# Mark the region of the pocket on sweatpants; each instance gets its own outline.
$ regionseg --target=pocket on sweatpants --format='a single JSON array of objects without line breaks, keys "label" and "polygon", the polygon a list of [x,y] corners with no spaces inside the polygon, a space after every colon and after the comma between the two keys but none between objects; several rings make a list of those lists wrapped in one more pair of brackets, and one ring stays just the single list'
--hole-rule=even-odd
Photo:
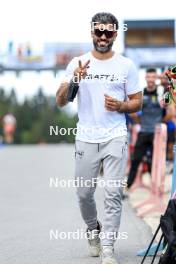
[{"label": "pocket on sweatpants", "polygon": [[108,151],[109,153],[108,154],[115,157],[120,159],[123,158],[124,154],[125,156],[127,152],[128,143],[127,136],[122,136],[124,137],[115,138],[111,140],[108,147],[109,151]]},{"label": "pocket on sweatpants", "polygon": [[75,159],[78,160],[82,159],[84,155],[84,142],[80,141],[77,140],[75,143]]}]

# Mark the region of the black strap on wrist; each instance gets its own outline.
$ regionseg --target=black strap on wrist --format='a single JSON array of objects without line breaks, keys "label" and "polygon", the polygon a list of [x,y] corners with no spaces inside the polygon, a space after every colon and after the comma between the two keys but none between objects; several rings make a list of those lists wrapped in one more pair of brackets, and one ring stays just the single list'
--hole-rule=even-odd
[{"label": "black strap on wrist", "polygon": [[79,88],[79,84],[75,82],[72,80],[71,79],[71,83],[70,81],[67,97],[67,99],[69,102],[73,102],[75,98]]}]

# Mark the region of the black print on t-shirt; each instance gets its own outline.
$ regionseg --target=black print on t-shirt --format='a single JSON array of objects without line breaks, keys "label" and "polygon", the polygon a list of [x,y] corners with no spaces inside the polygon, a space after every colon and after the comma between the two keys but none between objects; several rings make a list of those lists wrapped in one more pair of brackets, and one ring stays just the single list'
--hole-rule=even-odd
[{"label": "black print on t-shirt", "polygon": [[118,75],[114,74],[87,74],[84,80],[86,81],[87,80],[95,81],[94,80],[98,81],[97,80],[102,82],[106,81],[104,82],[115,82],[126,83],[127,81],[127,79],[125,75],[124,76],[120,76],[120,78]]},{"label": "black print on t-shirt", "polygon": [[116,81],[120,79],[115,75],[113,74],[114,75],[107,74],[103,74],[97,75],[99,74],[93,75],[95,74],[88,74],[85,78],[85,79],[89,79],[94,80],[92,79],[97,80],[101,80]]}]

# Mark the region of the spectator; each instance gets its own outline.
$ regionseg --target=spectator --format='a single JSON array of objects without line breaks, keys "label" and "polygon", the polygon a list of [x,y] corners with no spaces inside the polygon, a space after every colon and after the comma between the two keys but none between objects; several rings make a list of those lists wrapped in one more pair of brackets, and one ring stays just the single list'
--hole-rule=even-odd
[{"label": "spectator", "polygon": [[4,142],[7,144],[12,144],[14,141],[14,135],[16,128],[16,118],[11,114],[6,114],[3,118],[3,128],[4,138]]},{"label": "spectator", "polygon": [[[152,68],[146,70],[146,79],[147,85],[144,89],[143,96],[144,94],[143,101],[143,108],[141,113],[136,114],[131,114],[131,117],[137,120],[140,120],[141,125],[141,129],[138,135],[137,141],[135,145],[132,161],[127,183],[128,188],[130,188],[134,182],[137,173],[138,167],[144,157],[149,149],[150,149],[152,155],[153,149],[153,144],[154,132],[156,124],[162,122],[162,119],[165,114],[165,109],[163,109],[160,105],[160,93],[158,93],[157,84],[156,86],[157,74],[156,69]],[[149,171],[151,171],[151,162],[149,165]]]}]

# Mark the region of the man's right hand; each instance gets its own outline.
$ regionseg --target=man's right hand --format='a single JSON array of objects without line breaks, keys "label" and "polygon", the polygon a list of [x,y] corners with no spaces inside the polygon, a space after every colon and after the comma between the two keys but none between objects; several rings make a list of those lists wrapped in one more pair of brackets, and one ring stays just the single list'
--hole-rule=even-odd
[{"label": "man's right hand", "polygon": [[[67,97],[69,87],[69,83],[66,82],[61,84],[56,94],[56,101],[57,105],[61,107],[65,106],[68,102]],[[82,65],[82,63],[79,59],[78,65],[79,66],[75,69],[73,78],[72,79],[73,82],[78,83],[82,80],[81,79],[86,77],[87,73],[88,63],[89,65],[90,61],[89,59],[85,64]]]},{"label": "man's right hand", "polygon": [[73,81],[77,83],[78,83],[82,80],[80,79],[84,79],[86,77],[87,73],[87,68],[90,66],[88,66],[90,62],[90,60],[89,60],[84,64],[82,66],[82,63],[79,59],[78,66],[75,70],[74,73],[74,78],[73,76],[74,80]]}]

